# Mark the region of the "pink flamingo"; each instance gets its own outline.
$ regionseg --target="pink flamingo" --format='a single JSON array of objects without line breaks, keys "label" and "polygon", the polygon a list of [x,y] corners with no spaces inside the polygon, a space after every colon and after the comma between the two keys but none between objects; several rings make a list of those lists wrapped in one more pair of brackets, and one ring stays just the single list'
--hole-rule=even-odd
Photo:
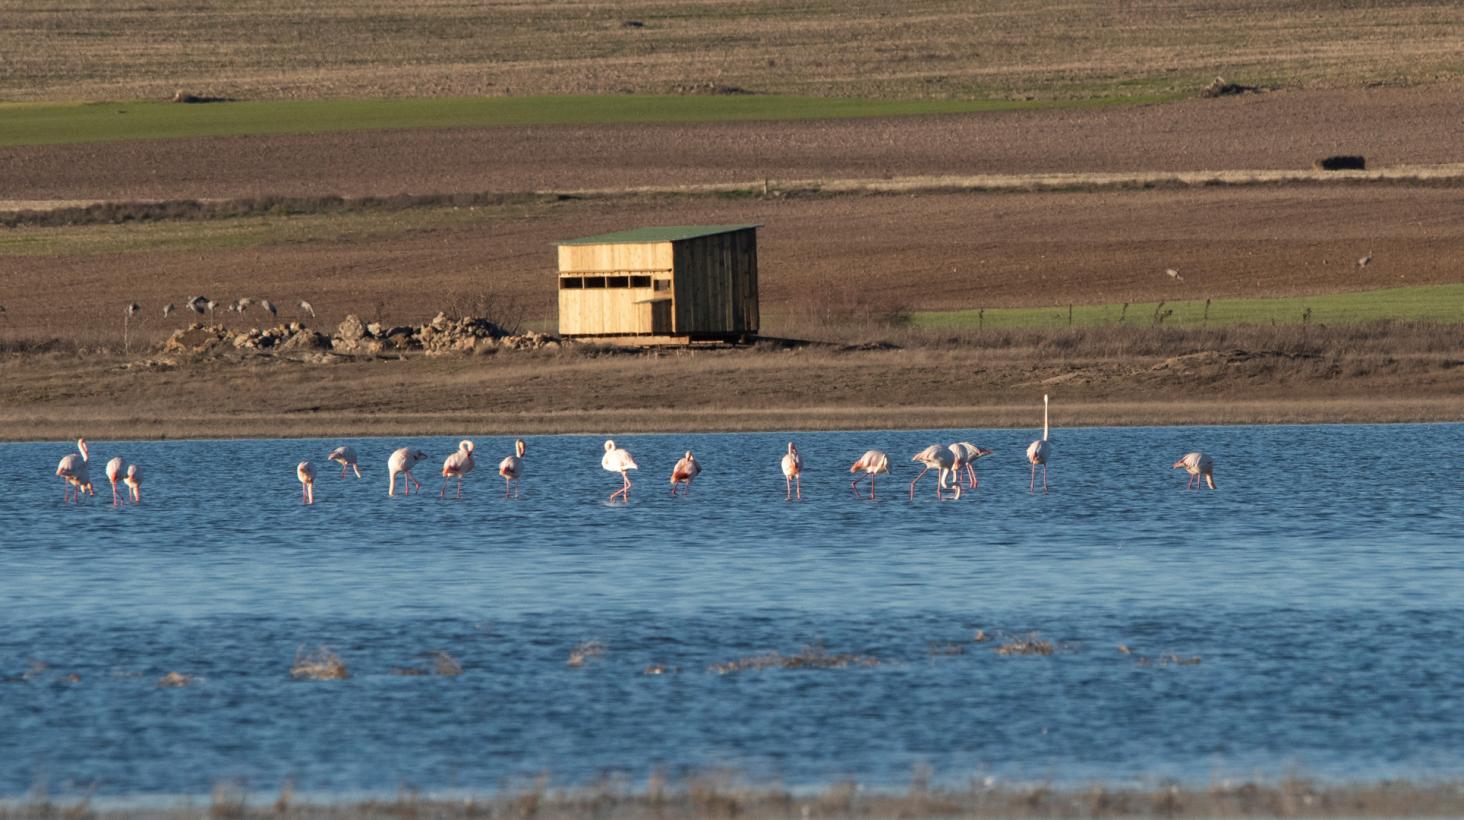
[{"label": "pink flamingo", "polygon": [[1048,396],[1044,393],[1044,417],[1043,436],[1041,440],[1032,441],[1027,450],[1027,458],[1031,466],[1031,480],[1029,484],[1029,493],[1035,492],[1035,474],[1036,468],[1039,464],[1043,467],[1044,479],[1044,493],[1048,493],[1047,463],[1050,452],[1050,445],[1048,415]]},{"label": "pink flamingo", "polygon": [[947,484],[947,480],[953,478],[954,498],[958,500],[961,494],[958,474],[953,466],[954,460],[948,450],[937,444],[928,447],[915,455],[911,460],[924,464],[924,469],[910,484],[910,499],[913,500],[916,485],[923,476],[932,469],[938,470],[937,485],[937,500],[944,499],[943,491]]},{"label": "pink flamingo", "polygon": [[670,481],[672,488],[671,494],[676,496],[679,483],[685,483],[685,492],[688,496],[692,483],[702,470],[691,451],[687,451],[683,457],[674,466]]},{"label": "pink flamingo", "polygon": [[115,457],[108,461],[105,468],[105,474],[111,486],[114,507],[120,506],[120,498],[118,492],[118,482],[124,480],[124,472],[125,462],[120,456]]},{"label": "pink flamingo", "polygon": [[394,496],[395,484],[395,477],[401,473],[404,477],[403,483],[404,495],[412,494],[407,481],[416,485],[416,489],[420,492],[421,485],[411,473],[411,468],[420,461],[429,457],[424,452],[411,448],[401,448],[393,452],[388,461],[389,477],[389,496]]},{"label": "pink flamingo", "polygon": [[469,440],[461,440],[458,451],[445,459],[441,474],[445,478],[438,496],[443,498],[448,481],[455,477],[457,481],[457,498],[462,498],[462,482],[464,477],[475,469],[475,462],[472,455],[474,448],[473,442]]},{"label": "pink flamingo", "polygon": [[796,498],[801,501],[801,473],[802,467],[801,458],[793,442],[789,442],[786,454],[781,458],[781,470],[785,477],[785,484],[787,488],[786,500],[791,500],[794,496],[794,488],[796,482]]},{"label": "pink flamingo", "polygon": [[1215,490],[1216,486],[1213,475],[1214,461],[1212,457],[1200,452],[1192,452],[1187,454],[1173,464],[1172,468],[1184,468],[1189,476],[1186,489],[1198,488],[1200,479],[1204,480],[1210,490]]},{"label": "pink flamingo", "polygon": [[613,500],[617,496],[621,496],[622,500],[628,502],[628,491],[632,485],[627,473],[628,470],[639,469],[629,451],[617,448],[613,440],[607,440],[604,444],[605,453],[602,457],[602,468],[608,471],[619,473],[623,480],[622,488],[611,494],[608,500]]},{"label": "pink flamingo", "polygon": [[358,464],[356,451],[351,446],[338,446],[328,454],[328,461],[336,462],[341,465],[341,478],[345,478],[348,470],[353,470],[358,480],[362,477]]},{"label": "pink flamingo", "polygon": [[877,450],[869,450],[858,459],[850,468],[850,473],[861,473],[851,483],[851,490],[858,496],[857,485],[867,475],[870,483],[870,499],[875,499],[875,477],[879,474],[886,474],[889,470],[888,456],[884,452]]},{"label": "pink flamingo", "polygon": [[956,478],[959,482],[959,475],[962,468],[966,470],[968,482],[967,486],[971,489],[976,489],[979,485],[979,480],[974,471],[973,465],[976,460],[994,454],[993,450],[979,447],[969,442],[962,441],[952,444],[949,448],[955,457],[953,468],[956,473]]},{"label": "pink flamingo", "polygon": [[315,469],[312,463],[307,460],[300,462],[297,466],[297,477],[302,485],[302,504],[313,505],[313,485],[315,477]]},{"label": "pink flamingo", "polygon": [[130,491],[132,500],[134,504],[140,504],[140,486],[142,482],[142,473],[138,465],[132,464],[128,466],[124,482]]},{"label": "pink flamingo", "polygon": [[79,503],[82,493],[95,494],[89,477],[88,462],[88,447],[84,437],[77,440],[78,454],[69,454],[60,460],[55,474],[64,479],[66,486],[66,494],[64,501]]},{"label": "pink flamingo", "polygon": [[505,498],[511,497],[511,490],[515,490],[514,497],[521,494],[521,487],[519,483],[523,466],[522,460],[526,450],[525,442],[519,438],[515,442],[515,452],[501,461],[498,467],[498,474],[506,481]]}]

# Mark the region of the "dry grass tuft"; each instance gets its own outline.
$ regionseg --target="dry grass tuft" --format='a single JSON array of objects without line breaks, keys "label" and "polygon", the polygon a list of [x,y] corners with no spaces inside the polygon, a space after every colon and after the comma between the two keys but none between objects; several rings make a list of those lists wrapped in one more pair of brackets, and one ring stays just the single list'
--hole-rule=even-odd
[{"label": "dry grass tuft", "polygon": [[349,672],[346,665],[340,657],[327,646],[322,645],[306,655],[303,647],[297,650],[291,672],[292,678],[314,680],[340,680],[349,678]]},{"label": "dry grass tuft", "polygon": [[788,669],[841,669],[855,667],[870,667],[880,665],[878,658],[850,653],[830,653],[818,646],[805,646],[798,654],[785,656],[775,651],[761,655],[744,657],[723,663],[710,665],[708,669],[719,674],[726,674],[775,668]]},{"label": "dry grass tuft", "polygon": [[606,651],[605,645],[597,641],[589,641],[578,646],[572,651],[565,665],[576,668],[583,666],[588,659],[603,655]]}]

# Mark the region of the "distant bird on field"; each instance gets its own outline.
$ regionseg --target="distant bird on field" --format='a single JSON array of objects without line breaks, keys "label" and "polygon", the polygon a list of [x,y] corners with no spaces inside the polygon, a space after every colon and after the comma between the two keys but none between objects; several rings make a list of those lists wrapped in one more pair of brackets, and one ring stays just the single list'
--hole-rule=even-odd
[{"label": "distant bird on field", "polygon": [[982,448],[969,442],[956,442],[949,447],[955,459],[953,466],[958,482],[960,478],[959,473],[963,467],[966,471],[968,482],[967,486],[971,489],[979,487],[979,481],[974,470],[974,462],[979,459],[993,454],[993,450]]},{"label": "distant bird on field", "polygon": [[506,484],[505,491],[505,498],[510,497],[512,491],[521,491],[520,479],[523,467],[523,460],[526,450],[525,442],[520,438],[515,441],[514,453],[503,459],[498,466],[498,474],[505,479]]},{"label": "distant bird on field", "polygon": [[796,484],[796,498],[801,501],[801,475],[802,465],[801,458],[793,442],[789,442],[786,454],[782,457],[780,465],[782,473],[785,477],[786,493],[785,500],[794,498]]},{"label": "distant bird on field", "polygon": [[1174,268],[1169,268],[1164,272],[1170,277],[1178,281],[1184,281],[1184,277]]},{"label": "distant bird on field", "polygon": [[297,466],[297,477],[302,485],[302,503],[308,505],[313,504],[313,484],[315,477],[315,470],[313,464],[307,460],[300,462]]},{"label": "distant bird on field", "polygon": [[348,470],[354,470],[357,478],[361,479],[361,473],[359,469],[356,452],[351,446],[339,446],[331,451],[328,455],[328,460],[339,463],[341,467],[341,478],[345,478]]},{"label": "distant bird on field", "polygon": [[685,492],[689,495],[692,483],[702,470],[691,451],[687,451],[683,457],[675,464],[670,480],[672,487],[672,495],[677,495],[678,484],[685,484]]},{"label": "distant bird on field", "polygon": [[138,464],[131,464],[128,467],[124,482],[129,489],[134,504],[140,504],[140,485],[142,482],[142,474]]},{"label": "distant bird on field", "polygon": [[910,484],[909,495],[913,501],[916,484],[928,472],[933,469],[937,470],[937,500],[944,499],[943,491],[947,485],[947,480],[955,475],[954,490],[954,499],[959,499],[961,492],[958,474],[953,466],[955,460],[948,449],[936,444],[928,447],[915,455],[911,460],[922,464],[924,468]]},{"label": "distant bird on field", "polygon": [[388,462],[390,484],[389,489],[389,496],[394,495],[395,479],[398,474],[402,474],[404,478],[404,495],[411,495],[407,483],[408,479],[414,484],[419,492],[422,486],[411,473],[411,467],[428,456],[424,452],[411,448],[401,448],[393,452]]},{"label": "distant bird on field", "polygon": [[114,507],[120,506],[120,499],[118,491],[118,483],[124,480],[124,472],[125,462],[120,456],[110,459],[105,467],[105,474],[111,486]]},{"label": "distant bird on field", "polygon": [[56,475],[65,481],[67,491],[64,501],[80,502],[80,495],[84,492],[95,495],[89,476],[88,463],[88,445],[83,437],[76,442],[79,454],[75,453],[63,457],[58,464]]},{"label": "distant bird on field", "polygon": [[1042,440],[1032,441],[1027,450],[1027,458],[1031,466],[1031,480],[1029,484],[1029,493],[1035,492],[1035,470],[1039,464],[1043,467],[1044,477],[1044,493],[1048,493],[1047,463],[1050,452],[1050,446],[1048,412],[1048,396],[1044,393],[1044,423]]},{"label": "distant bird on field", "polygon": [[196,296],[187,301],[187,306],[194,312],[199,315],[203,315],[207,312],[210,301],[206,297],[200,296]]},{"label": "distant bird on field", "polygon": [[129,320],[140,312],[142,308],[138,303],[132,303],[127,306],[125,313]]},{"label": "distant bird on field", "polygon": [[1172,468],[1183,468],[1190,475],[1185,489],[1198,488],[1201,477],[1211,490],[1217,489],[1213,477],[1214,461],[1212,457],[1200,452],[1192,452],[1187,454],[1173,464]]},{"label": "distant bird on field", "polygon": [[869,450],[858,459],[850,468],[850,473],[859,473],[851,483],[851,491],[858,495],[857,485],[867,475],[870,483],[870,499],[875,499],[875,476],[889,472],[888,456],[883,452],[878,450]]},{"label": "distant bird on field", "polygon": [[307,301],[301,300],[298,304],[299,309],[304,313],[308,313],[311,318],[316,318],[316,313],[312,305]]},{"label": "distant bird on field", "polygon": [[167,303],[163,308],[163,315],[166,319],[170,314],[176,310],[176,305],[172,303]]},{"label": "distant bird on field", "polygon": [[475,462],[472,455],[474,448],[473,442],[469,440],[461,440],[458,451],[445,458],[441,473],[444,479],[442,486],[439,493],[439,497],[443,497],[449,481],[453,478],[457,478],[457,497],[462,498],[462,481],[464,477],[475,469]]},{"label": "distant bird on field", "polygon": [[1373,256],[1369,254],[1362,257],[1357,260],[1357,266],[1360,268],[1365,267],[1371,263]]},{"label": "distant bird on field", "polygon": [[214,319],[214,316],[218,303],[213,300],[207,300],[206,306],[211,323]]},{"label": "distant bird on field", "polygon": [[628,491],[632,485],[627,473],[628,470],[639,469],[630,452],[618,448],[613,440],[607,440],[604,444],[604,454],[602,458],[602,468],[611,472],[619,473],[623,481],[622,488],[611,494],[608,500],[614,500],[616,496],[620,496],[622,500],[628,502]]},{"label": "distant bird on field", "polygon": [[273,303],[266,299],[262,299],[258,302],[262,308],[271,315],[272,318],[277,317],[277,308]]}]

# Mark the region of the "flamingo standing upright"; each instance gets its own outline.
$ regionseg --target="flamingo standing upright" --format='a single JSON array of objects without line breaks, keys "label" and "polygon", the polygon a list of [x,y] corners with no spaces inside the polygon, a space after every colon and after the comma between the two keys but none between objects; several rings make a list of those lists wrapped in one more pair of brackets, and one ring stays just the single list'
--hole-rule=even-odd
[{"label": "flamingo standing upright", "polygon": [[462,498],[462,482],[464,477],[475,469],[475,462],[472,455],[474,448],[473,442],[469,440],[462,440],[457,451],[445,459],[441,473],[444,479],[442,486],[439,493],[439,497],[444,497],[447,483],[453,478],[457,478],[457,498]]},{"label": "flamingo standing upright", "polygon": [[794,498],[795,492],[794,488],[796,483],[796,498],[801,501],[801,473],[802,467],[801,458],[793,442],[789,442],[786,454],[781,459],[781,470],[785,477],[785,483],[787,490],[785,501]]},{"label": "flamingo standing upright", "polygon": [[125,466],[124,460],[120,457],[115,457],[108,461],[105,468],[105,474],[111,486],[114,507],[120,506],[120,498],[118,492],[118,482],[124,480]]},{"label": "flamingo standing upright", "polygon": [[1186,489],[1197,488],[1202,477],[1210,490],[1216,490],[1213,474],[1214,466],[1214,460],[1210,455],[1199,452],[1192,452],[1187,454],[1173,464],[1172,468],[1184,468],[1189,476]]},{"label": "flamingo standing upright", "polygon": [[389,496],[394,496],[395,484],[395,479],[398,474],[404,475],[403,487],[405,495],[411,495],[411,490],[408,481],[416,485],[416,489],[420,491],[421,485],[411,473],[411,468],[420,461],[427,458],[427,454],[419,450],[403,447],[393,452],[388,461],[389,479]]},{"label": "flamingo standing upright", "polygon": [[688,496],[692,483],[702,470],[691,451],[686,451],[685,455],[674,466],[670,481],[672,485],[671,495],[677,495],[678,484],[685,484],[685,492]]},{"label": "flamingo standing upright", "polygon": [[142,482],[142,472],[137,464],[131,464],[128,467],[124,482],[130,491],[131,497],[134,504],[140,504],[140,486]]},{"label": "flamingo standing upright", "polygon": [[859,473],[851,483],[851,490],[858,496],[857,485],[867,475],[870,483],[870,499],[875,499],[875,475],[888,473],[889,467],[888,457],[884,452],[877,450],[869,450],[860,457],[850,468],[850,473]]},{"label": "flamingo standing upright", "polygon": [[309,460],[300,462],[297,466],[297,477],[302,485],[302,503],[306,505],[313,505],[313,485],[315,477],[315,469],[313,465]]},{"label": "flamingo standing upright", "polygon": [[619,473],[623,480],[622,488],[611,494],[608,500],[614,500],[615,496],[620,496],[622,500],[628,502],[628,491],[632,485],[626,471],[639,468],[632,456],[628,451],[618,448],[613,440],[607,440],[604,444],[604,454],[602,458],[602,468],[611,472]]},{"label": "flamingo standing upright", "polygon": [[84,438],[79,438],[77,442],[78,454],[69,454],[60,460],[55,474],[64,479],[66,486],[64,501],[79,503],[82,493],[95,494],[89,477],[88,460],[88,447]]},{"label": "flamingo standing upright", "polygon": [[924,469],[910,484],[910,497],[913,501],[916,483],[931,469],[937,469],[937,500],[944,499],[943,491],[947,485],[947,479],[953,479],[954,498],[959,500],[961,493],[959,474],[954,466],[955,461],[948,449],[936,444],[928,447],[915,455],[911,460],[924,464]]},{"label": "flamingo standing upright", "polygon": [[341,478],[345,478],[349,469],[354,471],[358,480],[362,477],[358,464],[356,451],[352,447],[343,445],[335,448],[328,454],[328,460],[341,464]]},{"label": "flamingo standing upright", "polygon": [[1036,468],[1039,464],[1043,467],[1044,479],[1044,493],[1048,493],[1047,463],[1050,452],[1050,446],[1048,412],[1048,396],[1044,393],[1044,415],[1043,436],[1041,440],[1032,441],[1027,450],[1027,458],[1031,466],[1031,480],[1029,484],[1029,493],[1035,492],[1035,474]]},{"label": "flamingo standing upright", "polygon": [[980,447],[969,442],[964,441],[952,444],[949,448],[955,457],[953,468],[956,472],[956,478],[959,482],[959,474],[962,467],[966,471],[968,482],[967,486],[971,489],[979,487],[979,480],[974,471],[974,462],[979,459],[994,454],[993,450]]},{"label": "flamingo standing upright", "polygon": [[521,494],[521,487],[519,483],[523,467],[523,458],[526,451],[525,441],[518,438],[515,442],[515,452],[501,461],[498,467],[498,474],[504,478],[506,483],[505,492],[505,498],[511,497],[511,491],[515,491],[514,496]]}]

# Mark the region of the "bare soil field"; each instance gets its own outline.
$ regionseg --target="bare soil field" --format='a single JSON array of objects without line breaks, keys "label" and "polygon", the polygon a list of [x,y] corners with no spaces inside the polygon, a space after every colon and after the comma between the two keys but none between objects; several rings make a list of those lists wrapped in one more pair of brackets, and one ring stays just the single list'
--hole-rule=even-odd
[{"label": "bare soil field", "polygon": [[714,183],[951,175],[1307,169],[1319,157],[1340,153],[1365,155],[1372,169],[1464,162],[1457,124],[1464,121],[1464,96],[1455,89],[1433,87],[1265,93],[1152,105],[856,120],[679,125],[540,126],[186,139],[0,149],[0,192],[10,201],[232,198],[271,195],[299,196],[604,190]]},{"label": "bare soil field", "polygon": [[1235,0],[1220,3],[1135,1],[1091,4],[925,0],[894,5],[876,0],[793,4],[764,0],[732,4],[686,0],[618,4],[592,1],[471,4],[437,0],[330,0],[304,5],[286,0],[233,3],[216,0],[162,0],[146,5],[68,2],[41,4],[0,1],[0,53],[6,56],[0,99],[167,99],[180,87],[197,94],[243,98],[521,95],[543,93],[683,93],[732,87],[758,92],[875,97],[1098,96],[1192,89],[1221,74],[1238,81],[1306,88],[1458,82],[1464,71],[1457,58],[1464,46],[1464,11],[1455,3],[1401,0],[1348,4]]},{"label": "bare soil field", "polygon": [[1402,325],[1338,329],[1288,327],[1184,332],[1130,328],[1066,333],[986,333],[950,343],[927,338],[919,347],[901,349],[807,348],[603,353],[582,348],[455,357],[313,362],[306,357],[251,355],[196,359],[183,355],[126,356],[94,353],[34,353],[0,358],[0,438],[65,440],[80,431],[106,438],[546,433],[1033,426],[1040,395],[1054,395],[1054,425],[1202,424],[1464,420],[1464,332],[1456,326]]}]

